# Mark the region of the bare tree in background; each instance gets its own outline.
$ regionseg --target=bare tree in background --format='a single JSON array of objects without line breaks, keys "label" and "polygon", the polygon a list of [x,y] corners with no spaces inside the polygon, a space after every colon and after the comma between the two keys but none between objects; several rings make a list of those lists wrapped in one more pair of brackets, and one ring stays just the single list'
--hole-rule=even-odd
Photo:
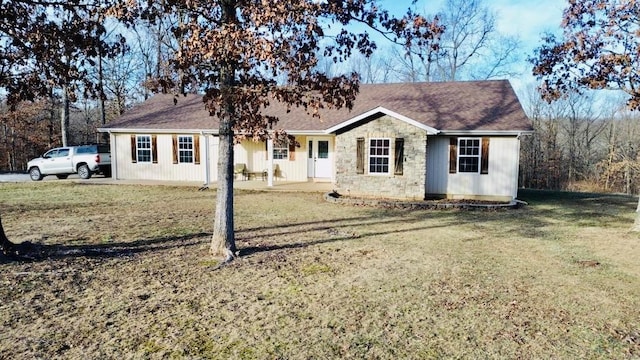
[{"label": "bare tree in background", "polygon": [[618,112],[615,117],[611,117],[607,122],[605,131],[606,139],[606,156],[597,164],[601,170],[600,174],[600,179],[606,191],[621,191],[627,194],[635,194],[640,188],[640,180],[637,175],[640,174],[640,146],[638,146],[638,140],[640,137],[640,117],[636,112],[632,112],[625,109]]},{"label": "bare tree in background", "polygon": [[447,0],[442,9],[434,16],[445,29],[439,40],[439,48],[411,46],[411,56],[406,56],[396,51],[392,52],[392,57],[396,62],[394,67],[397,77],[402,81],[432,81],[483,80],[508,77],[517,74],[512,66],[522,59],[520,55],[520,42],[518,37],[502,35],[496,27],[496,14],[492,12],[484,0]]}]

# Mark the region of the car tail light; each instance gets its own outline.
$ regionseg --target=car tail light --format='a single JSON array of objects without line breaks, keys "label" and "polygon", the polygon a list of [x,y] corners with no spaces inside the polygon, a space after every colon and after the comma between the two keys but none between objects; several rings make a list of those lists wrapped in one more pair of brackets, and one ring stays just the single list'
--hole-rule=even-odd
[{"label": "car tail light", "polygon": [[96,163],[100,163],[100,155],[98,154],[95,159]]}]

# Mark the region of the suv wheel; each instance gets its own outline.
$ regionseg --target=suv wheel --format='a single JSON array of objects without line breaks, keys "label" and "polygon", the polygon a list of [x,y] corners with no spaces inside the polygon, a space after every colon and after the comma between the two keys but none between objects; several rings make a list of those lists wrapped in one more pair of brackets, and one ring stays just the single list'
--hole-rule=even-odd
[{"label": "suv wheel", "polygon": [[43,177],[38,167],[34,167],[30,169],[29,173],[31,180],[35,181],[39,181],[43,179]]},{"label": "suv wheel", "polygon": [[83,179],[87,179],[91,178],[91,172],[89,168],[86,164],[83,164],[78,167],[78,175]]}]

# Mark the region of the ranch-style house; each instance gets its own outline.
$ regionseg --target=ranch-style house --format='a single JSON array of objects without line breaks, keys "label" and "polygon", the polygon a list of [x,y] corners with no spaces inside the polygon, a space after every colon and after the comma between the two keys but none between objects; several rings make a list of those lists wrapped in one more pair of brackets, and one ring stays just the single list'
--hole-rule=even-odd
[{"label": "ranch-style house", "polygon": [[[254,142],[247,139],[234,146],[237,181],[247,180],[301,182],[332,182],[339,193],[350,195],[420,200],[431,198],[475,199],[507,201],[515,199],[517,193],[520,144],[521,136],[531,133],[532,127],[510,83],[505,80],[491,81],[376,84],[362,84],[353,109],[321,110],[319,119],[296,107],[287,112],[286,107],[276,104],[264,111],[279,118],[273,129],[284,129],[290,137],[285,141]],[[201,182],[207,185],[217,180],[218,120],[207,111],[199,95],[178,96],[159,94],[134,107],[117,120],[99,130],[110,134],[112,162],[112,176],[118,179],[139,179]]]}]

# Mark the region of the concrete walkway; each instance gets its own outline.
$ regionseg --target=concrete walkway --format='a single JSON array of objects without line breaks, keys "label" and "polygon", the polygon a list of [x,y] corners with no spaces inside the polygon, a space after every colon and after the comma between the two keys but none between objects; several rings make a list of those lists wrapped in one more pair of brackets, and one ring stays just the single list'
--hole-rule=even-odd
[{"label": "concrete walkway", "polygon": [[[336,187],[330,182],[302,182],[274,181],[273,186],[268,188],[266,181],[256,180],[234,180],[234,189],[265,191],[292,191],[328,193]],[[71,174],[68,179],[62,180],[58,179],[54,176],[46,176],[43,181],[48,182],[52,181],[65,182],[70,181],[83,184],[140,185],[188,186],[199,188],[203,187],[203,182],[181,181],[138,180],[119,180],[111,178],[106,178],[100,175],[97,175],[89,179],[81,179],[75,174]],[[0,174],[0,183],[8,183],[31,182],[28,174]],[[217,183],[211,183],[208,188],[213,189],[217,188]]]},{"label": "concrete walkway", "polygon": [[[265,191],[311,192],[326,193],[336,188],[331,182],[297,182],[275,181],[272,187],[268,187],[267,182],[258,180],[249,180],[245,181],[239,180],[234,180],[234,189],[244,190]],[[90,179],[85,180],[77,178],[72,180],[78,183],[95,184],[110,184],[133,185],[153,185],[176,186],[188,186],[200,188],[203,187],[202,182],[178,181],[137,180],[119,180],[108,178],[95,177]],[[218,186],[215,182],[207,186],[213,190]]]}]

